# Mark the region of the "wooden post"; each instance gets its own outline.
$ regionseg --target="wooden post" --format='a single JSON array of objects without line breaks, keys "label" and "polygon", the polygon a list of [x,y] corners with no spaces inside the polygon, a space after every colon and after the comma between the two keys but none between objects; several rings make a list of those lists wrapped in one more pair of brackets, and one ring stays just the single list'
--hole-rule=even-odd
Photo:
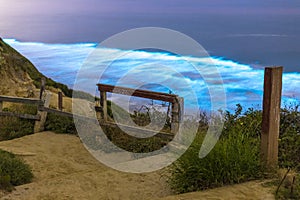
[{"label": "wooden post", "polygon": [[63,99],[62,92],[58,92],[58,108],[61,112],[63,109]]},{"label": "wooden post", "polygon": [[282,90],[282,79],[283,67],[267,67],[265,69],[264,84],[263,107],[262,131],[261,140],[261,159],[262,163],[266,170],[270,171],[274,170],[277,166],[278,162],[278,141],[279,137],[280,115],[281,96]]},{"label": "wooden post", "polygon": [[172,103],[171,121],[171,133],[176,134],[178,132],[179,128],[179,103],[177,97],[176,100],[173,102]]},{"label": "wooden post", "polygon": [[99,121],[101,118],[101,112],[99,111],[100,105],[100,101],[97,101],[96,99],[95,104],[96,117]]},{"label": "wooden post", "polygon": [[0,112],[2,112],[3,108],[3,103],[4,102],[0,101]]},{"label": "wooden post", "polygon": [[179,122],[182,122],[183,121],[184,109],[184,98],[182,97],[178,97],[179,105]]},{"label": "wooden post", "polygon": [[[39,121],[37,120],[35,121],[34,132],[35,133],[39,132],[44,131],[44,127],[46,120],[47,116],[47,112],[38,110],[38,115],[40,115],[40,119]],[[50,93],[46,93],[46,96],[44,100],[44,104],[43,106],[47,108],[49,107],[51,97],[51,93],[49,92]]]},{"label": "wooden post", "polygon": [[45,77],[42,77],[41,80],[40,94],[39,98],[41,101],[43,94],[43,93],[45,89],[45,81],[46,83]]},{"label": "wooden post", "polygon": [[107,121],[107,93],[103,91],[100,91],[100,105],[102,108],[102,119],[105,121]]}]

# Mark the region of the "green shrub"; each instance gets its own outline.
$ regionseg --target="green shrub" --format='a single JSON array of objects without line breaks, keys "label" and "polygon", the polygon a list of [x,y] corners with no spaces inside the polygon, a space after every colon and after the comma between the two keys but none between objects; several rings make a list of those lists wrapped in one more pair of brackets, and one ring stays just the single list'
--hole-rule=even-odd
[{"label": "green shrub", "polygon": [[[194,142],[184,155],[170,168],[171,175],[169,181],[173,189],[180,193],[185,192],[198,190],[220,186],[227,184],[237,183],[261,177],[263,176],[260,165],[260,140],[262,117],[262,111],[251,108],[243,112],[243,108],[238,104],[234,113],[224,112],[225,119],[224,126],[220,139],[212,151],[204,159],[199,159],[198,156],[203,136],[199,133]],[[279,143],[279,167],[286,168],[290,167],[299,172],[300,168],[300,113],[297,105],[282,108],[281,113]],[[199,126],[203,133],[206,130],[210,119],[202,113],[200,117]]]},{"label": "green shrub", "polygon": [[244,112],[242,106],[239,104],[235,105],[237,106],[235,112],[233,113],[226,111],[224,117],[225,118],[224,127],[222,133],[222,137],[226,137],[229,133],[233,132],[239,132],[251,136],[255,137],[259,137],[261,133],[262,113],[261,111],[250,108]]},{"label": "green shrub", "polygon": [[283,168],[292,168],[300,172],[300,117],[300,113],[298,109],[299,108],[298,104],[293,106],[287,106],[281,110],[281,118],[280,129],[279,152],[279,166]]},{"label": "green shrub", "polygon": [[[300,172],[300,118],[299,105],[289,105],[281,109],[280,118],[279,148],[279,168],[292,168]],[[232,131],[234,130],[241,131],[245,134],[249,134],[254,137],[260,136],[261,132],[262,112],[261,110],[254,110],[252,107],[243,113],[241,105],[237,105],[236,111],[233,114],[228,112],[225,113],[225,118],[224,129],[222,133],[222,137],[226,137],[227,133],[227,130]]]},{"label": "green shrub", "polygon": [[28,183],[32,180],[33,176],[33,175],[29,166],[29,165],[25,164],[21,159],[10,153],[2,150],[0,150],[0,189],[6,189],[10,188],[11,185],[15,186],[23,184]]},{"label": "green shrub", "polygon": [[10,182],[11,179],[9,175],[2,175],[1,176],[2,172],[0,168],[0,191],[1,189],[11,192],[13,188],[13,187]]},{"label": "green shrub", "polygon": [[52,131],[56,133],[62,133],[73,134],[77,134],[76,128],[74,122],[73,123],[73,118],[64,116],[57,115],[52,113],[48,113],[45,125],[45,130]]},{"label": "green shrub", "polygon": [[[0,141],[4,140],[8,140],[21,137],[27,135],[31,134],[33,133],[34,125],[34,120],[22,119],[15,117],[9,117],[1,116],[0,119]],[[20,113],[27,114],[35,115],[37,113],[37,109],[36,106],[30,105],[26,105],[16,104],[8,108],[5,108],[4,111]]]},{"label": "green shrub", "polygon": [[169,142],[170,142],[171,138],[163,138],[156,136],[155,136],[148,138],[139,138],[131,136],[124,132],[118,127],[103,126],[101,127],[107,138],[118,147],[130,152],[139,153],[147,153],[155,151],[160,149],[164,146]]},{"label": "green shrub", "polygon": [[14,138],[18,138],[23,136],[28,135],[33,133],[34,121],[31,120],[21,119],[14,117],[1,117],[0,120],[0,141],[14,139]]},{"label": "green shrub", "polygon": [[181,193],[207,189],[210,188],[221,186],[229,184],[239,183],[261,177],[260,168],[258,138],[253,138],[238,132],[230,132],[227,137],[222,137],[210,153],[205,157],[201,159],[199,157],[199,152],[204,134],[199,133],[190,148],[186,151],[184,155],[171,166],[170,171],[169,182],[171,186],[176,192]]}]

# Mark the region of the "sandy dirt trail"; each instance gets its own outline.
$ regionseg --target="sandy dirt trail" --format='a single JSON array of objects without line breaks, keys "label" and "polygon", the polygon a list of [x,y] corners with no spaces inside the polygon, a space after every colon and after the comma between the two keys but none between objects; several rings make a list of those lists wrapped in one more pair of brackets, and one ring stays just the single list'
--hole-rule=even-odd
[{"label": "sandy dirt trail", "polygon": [[274,199],[270,188],[262,187],[260,182],[252,182],[231,186],[219,188],[202,192],[191,193],[180,195],[173,195],[165,181],[162,177],[164,170],[143,174],[134,174],[119,172],[108,167],[95,160],[83,146],[79,138],[73,135],[57,134],[50,132],[43,132],[8,141],[0,142],[0,148],[20,155],[32,168],[35,177],[32,183],[16,187],[13,192],[4,196],[0,199],[49,200],[65,200],[69,199],[88,200],[128,200],[154,199],[175,200],[202,199]]}]

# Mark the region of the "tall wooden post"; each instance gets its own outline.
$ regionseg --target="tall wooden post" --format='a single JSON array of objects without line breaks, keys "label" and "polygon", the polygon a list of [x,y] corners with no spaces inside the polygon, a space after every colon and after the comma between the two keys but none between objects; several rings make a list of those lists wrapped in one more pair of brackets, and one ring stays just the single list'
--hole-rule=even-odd
[{"label": "tall wooden post", "polygon": [[100,101],[97,101],[96,99],[95,104],[96,117],[99,121],[101,118],[101,116],[100,107],[101,109],[100,105]]},{"label": "tall wooden post", "polygon": [[61,112],[63,109],[63,99],[62,92],[58,92],[58,108]]},{"label": "tall wooden post", "polygon": [[3,106],[3,102],[1,100],[0,102],[0,112],[2,112]]},{"label": "tall wooden post", "polygon": [[180,97],[178,98],[179,102],[179,122],[182,122],[183,121],[184,113],[184,98],[182,97]]},{"label": "tall wooden post", "polygon": [[100,105],[102,108],[102,119],[105,121],[107,121],[107,93],[104,91],[100,91]]},{"label": "tall wooden post", "polygon": [[46,80],[45,77],[42,77],[41,80],[40,93],[39,98],[41,101],[43,94],[43,93],[45,89],[45,84]]},{"label": "tall wooden post", "polygon": [[263,107],[262,131],[261,138],[261,157],[262,163],[267,170],[272,170],[276,168],[278,163],[278,141],[279,137],[280,115],[280,111],[282,88],[282,79],[283,67],[267,67],[265,69],[264,84]]},{"label": "tall wooden post", "polygon": [[[39,132],[44,131],[44,127],[46,120],[47,116],[47,112],[38,110],[38,115],[40,115],[40,119],[39,121],[37,120],[35,121],[34,132],[35,133]],[[48,94],[47,92],[44,100],[44,104],[43,106],[47,108],[48,108],[50,103],[51,97],[51,93],[49,92]]]},{"label": "tall wooden post", "polygon": [[172,105],[171,120],[171,133],[176,134],[178,132],[179,128],[179,102],[177,97],[173,103],[172,101]]}]

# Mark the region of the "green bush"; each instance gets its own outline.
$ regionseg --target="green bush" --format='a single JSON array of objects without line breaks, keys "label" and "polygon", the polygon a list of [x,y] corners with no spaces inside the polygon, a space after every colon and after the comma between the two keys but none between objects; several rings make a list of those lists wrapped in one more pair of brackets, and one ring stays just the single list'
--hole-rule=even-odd
[{"label": "green bush", "polygon": [[[114,144],[120,148],[121,148],[127,151],[137,153],[147,153],[155,151],[160,149],[164,146],[169,142],[170,142],[171,138],[163,138],[158,136],[154,136],[149,138],[138,138],[131,136],[124,132],[118,127],[103,126],[101,127],[107,138]],[[96,146],[97,145],[93,145],[92,141],[94,141],[94,139],[88,141],[86,137],[86,139],[87,143],[93,148],[92,146]]]},{"label": "green bush", "polygon": [[52,113],[48,113],[45,125],[45,130],[52,131],[56,133],[62,133],[73,134],[77,134],[76,128],[72,118],[64,116],[60,116]]},{"label": "green bush", "polygon": [[168,180],[171,186],[176,192],[181,193],[207,189],[221,186],[229,184],[239,183],[250,180],[262,177],[259,152],[260,142],[261,112],[250,109],[243,113],[241,105],[237,105],[236,109],[234,113],[227,112],[223,113],[225,117],[224,126],[220,139],[210,153],[205,157],[201,159],[199,157],[199,151],[201,147],[203,139],[207,129],[205,128],[210,120],[205,113],[202,113],[199,118],[199,125],[201,127],[194,141],[190,147],[181,158],[174,163],[170,168],[170,175]]},{"label": "green bush", "polygon": [[[300,118],[299,105],[289,105],[281,109],[280,118],[279,148],[279,168],[292,168],[300,172]],[[262,110],[254,110],[252,107],[243,113],[241,105],[237,105],[236,111],[232,114],[228,112],[225,113],[225,118],[224,129],[221,137],[226,137],[227,133],[227,130],[231,131],[235,130],[243,132],[245,134],[249,134],[254,137],[260,136],[261,132],[262,114]]]},{"label": "green bush", "polygon": [[10,182],[11,179],[9,175],[1,175],[2,173],[1,169],[0,172],[0,191],[1,189],[4,190],[11,192],[13,188],[13,187]]},{"label": "green bush", "polygon": [[224,117],[225,119],[224,126],[221,137],[225,137],[232,132],[239,132],[251,136],[255,137],[259,137],[261,133],[262,113],[261,111],[250,108],[244,112],[242,106],[239,104],[235,105],[237,106],[235,112],[233,113],[226,111]]},{"label": "green bush", "polygon": [[11,187],[9,186],[15,186],[23,184],[28,183],[32,180],[33,176],[33,175],[29,166],[29,165],[25,164],[21,159],[10,153],[2,150],[0,150],[0,189],[7,189]]},{"label": "green bush", "polygon": [[300,118],[299,105],[289,105],[291,106],[287,106],[281,110],[281,117],[280,130],[279,153],[279,163],[280,167],[285,168],[292,168],[299,172],[300,172]]},{"label": "green bush", "polygon": [[222,137],[210,153],[205,157],[201,159],[199,157],[199,152],[204,134],[199,133],[190,148],[186,151],[184,155],[171,166],[170,171],[169,182],[171,186],[176,192],[181,193],[207,189],[210,188],[221,186],[229,184],[239,183],[261,177],[260,168],[258,138],[253,138],[238,132],[230,132],[227,137]]},{"label": "green bush", "polygon": [[[4,140],[8,140],[21,137],[27,135],[31,134],[33,133],[34,125],[34,120],[22,119],[15,117],[9,117],[1,116],[0,119],[0,141]],[[15,104],[16,105],[9,107],[11,108],[5,108],[4,111],[14,112],[19,113],[35,115],[37,113],[37,109],[36,106],[31,105],[27,105]]]},{"label": "green bush", "polygon": [[[223,113],[225,117],[224,126],[220,139],[212,151],[204,159],[199,159],[198,155],[201,145],[203,134],[199,133],[192,145],[186,152],[170,169],[169,181],[173,189],[179,193],[200,190],[220,186],[227,184],[237,183],[262,177],[263,173],[260,166],[260,140],[262,117],[262,111],[251,108],[243,112],[243,108],[238,104],[234,113],[227,112]],[[279,143],[279,167],[286,168],[290,167],[299,172],[300,168],[300,113],[297,105],[282,108],[281,113]],[[207,130],[209,119],[203,112],[199,118],[200,133]]]}]

